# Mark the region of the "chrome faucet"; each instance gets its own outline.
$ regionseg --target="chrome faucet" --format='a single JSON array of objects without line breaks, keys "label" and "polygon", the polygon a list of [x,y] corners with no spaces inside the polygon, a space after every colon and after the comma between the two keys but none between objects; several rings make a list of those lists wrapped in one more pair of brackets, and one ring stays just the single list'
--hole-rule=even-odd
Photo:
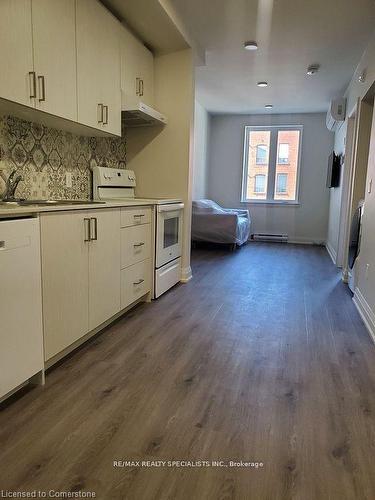
[{"label": "chrome faucet", "polygon": [[3,194],[3,198],[2,201],[14,201],[16,200],[15,196],[15,192],[19,183],[24,178],[20,175],[16,176],[17,170],[13,170],[7,178],[6,177],[2,171],[0,171],[0,174],[3,179],[5,183],[5,190]]}]

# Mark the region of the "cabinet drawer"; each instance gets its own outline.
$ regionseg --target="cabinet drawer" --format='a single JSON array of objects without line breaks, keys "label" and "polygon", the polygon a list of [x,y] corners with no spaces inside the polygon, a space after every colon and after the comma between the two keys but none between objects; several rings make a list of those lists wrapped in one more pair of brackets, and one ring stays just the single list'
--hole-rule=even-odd
[{"label": "cabinet drawer", "polygon": [[149,259],[133,265],[121,271],[121,305],[122,309],[126,307],[150,291],[151,287],[151,260]]},{"label": "cabinet drawer", "polygon": [[151,208],[138,207],[136,208],[125,208],[121,209],[121,227],[125,227],[146,224],[151,222]]},{"label": "cabinet drawer", "polygon": [[121,229],[121,268],[124,268],[147,259],[151,258],[151,224],[143,224],[139,226],[127,227]]}]

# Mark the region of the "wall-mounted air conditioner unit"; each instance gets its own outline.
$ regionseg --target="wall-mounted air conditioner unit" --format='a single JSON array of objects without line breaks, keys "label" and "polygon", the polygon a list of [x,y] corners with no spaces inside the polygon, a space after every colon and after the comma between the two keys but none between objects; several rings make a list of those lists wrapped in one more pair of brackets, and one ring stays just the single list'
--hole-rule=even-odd
[{"label": "wall-mounted air conditioner unit", "polygon": [[326,120],[326,124],[328,129],[332,131],[336,127],[337,122],[342,122],[345,120],[346,112],[346,98],[341,98],[332,101],[328,110]]}]

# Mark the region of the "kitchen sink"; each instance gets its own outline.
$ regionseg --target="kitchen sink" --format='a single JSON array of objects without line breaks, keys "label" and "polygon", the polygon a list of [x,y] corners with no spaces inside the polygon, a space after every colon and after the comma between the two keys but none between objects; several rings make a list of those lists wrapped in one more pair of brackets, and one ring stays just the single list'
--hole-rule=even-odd
[{"label": "kitchen sink", "polygon": [[17,200],[15,201],[0,201],[0,206],[13,206],[17,207],[28,206],[55,206],[78,205],[104,204],[106,203],[102,201],[84,200]]}]

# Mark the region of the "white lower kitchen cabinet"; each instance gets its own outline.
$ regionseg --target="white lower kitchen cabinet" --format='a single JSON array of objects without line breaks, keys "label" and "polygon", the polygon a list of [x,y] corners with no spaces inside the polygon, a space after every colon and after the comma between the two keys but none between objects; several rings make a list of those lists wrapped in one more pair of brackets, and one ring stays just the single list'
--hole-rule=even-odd
[{"label": "white lower kitchen cabinet", "polygon": [[120,311],[120,209],[107,210],[56,212],[41,215],[41,237],[43,284],[43,305],[45,356],[46,361],[60,353]]},{"label": "white lower kitchen cabinet", "polygon": [[44,369],[43,350],[42,304],[39,220],[34,218],[21,218],[13,220],[0,220],[0,280],[2,292],[0,303],[0,399],[7,394]]},{"label": "white lower kitchen cabinet", "polygon": [[121,307],[125,308],[135,301],[139,299],[151,290],[151,261],[149,259],[127,267],[121,271]]},{"label": "white lower kitchen cabinet", "polygon": [[147,259],[151,259],[151,243],[152,237],[150,224],[142,224],[144,225],[122,228],[121,231],[121,268],[124,268]]},{"label": "white lower kitchen cabinet", "polygon": [[120,299],[120,209],[100,209],[90,213],[91,235],[91,239],[89,247],[89,329],[92,330],[119,312],[121,308]]},{"label": "white lower kitchen cabinet", "polygon": [[[79,341],[86,338],[134,302],[151,292],[152,271],[151,250],[151,224],[121,228],[121,214],[123,210],[119,208],[100,208],[93,210],[84,210],[41,213],[41,239],[45,360],[48,367],[80,343]],[[123,262],[130,265],[123,270]]]},{"label": "white lower kitchen cabinet", "polygon": [[88,229],[87,213],[83,211],[74,211],[43,214],[41,218],[41,239],[43,286],[43,309],[45,360],[48,360],[59,353],[86,334],[89,330],[89,321],[88,302],[89,292]]}]

